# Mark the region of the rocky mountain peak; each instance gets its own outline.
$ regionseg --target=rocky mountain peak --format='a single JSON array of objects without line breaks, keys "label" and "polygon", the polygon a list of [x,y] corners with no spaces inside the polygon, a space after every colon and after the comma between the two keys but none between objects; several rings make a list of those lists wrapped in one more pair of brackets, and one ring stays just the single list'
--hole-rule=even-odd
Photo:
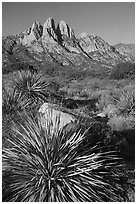
[{"label": "rocky mountain peak", "polygon": [[37,21],[35,21],[32,25],[32,30],[37,29],[38,29],[43,26]]},{"label": "rocky mountain peak", "polygon": [[41,24],[37,21],[33,23],[31,29],[31,33],[35,33],[34,34],[36,38],[37,39],[38,39],[42,36],[43,30],[43,28]]},{"label": "rocky mountain peak", "polygon": [[59,28],[61,32],[62,35],[65,35],[69,37],[69,27],[66,23],[65,21],[61,20],[59,23]]},{"label": "rocky mountain peak", "polygon": [[51,37],[54,39],[57,39],[56,32],[55,34],[56,31],[54,19],[51,17],[47,19],[43,26],[43,33],[42,37],[44,38],[48,38],[48,40],[50,36]]},{"label": "rocky mountain peak", "polygon": [[32,25],[32,29],[33,29],[37,28],[40,24],[38,21],[35,21]]},{"label": "rocky mountain peak", "polygon": [[48,18],[44,24],[43,29],[44,31],[44,29],[48,29],[49,28],[54,30],[55,32],[55,23],[53,18],[51,17],[49,18]]},{"label": "rocky mountain peak", "polygon": [[19,33],[17,36],[19,37],[19,41],[23,44],[25,45],[28,44],[28,45],[31,44],[32,41],[37,40],[42,36],[43,30],[43,26],[37,21],[35,21],[32,25],[32,26],[28,28],[28,29],[23,32]]},{"label": "rocky mountain peak", "polygon": [[58,25],[57,28],[57,30],[59,30],[61,35],[64,35],[70,38],[74,35],[74,32],[68,25],[65,21],[61,20]]}]

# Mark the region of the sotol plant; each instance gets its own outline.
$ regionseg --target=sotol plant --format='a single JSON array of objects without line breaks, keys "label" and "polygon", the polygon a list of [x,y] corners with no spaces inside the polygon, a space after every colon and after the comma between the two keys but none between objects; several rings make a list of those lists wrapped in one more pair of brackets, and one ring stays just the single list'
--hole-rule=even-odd
[{"label": "sotol plant", "polygon": [[18,93],[17,89],[15,87],[12,91],[12,92],[9,93],[5,88],[4,86],[3,88],[3,93],[2,108],[3,114],[7,114],[11,115],[15,113],[17,111],[22,111],[24,107],[23,100],[21,93]]},{"label": "sotol plant", "polygon": [[14,139],[8,139],[11,145],[11,148],[5,147],[3,151],[3,201],[20,202],[73,202],[118,201],[124,201],[123,190],[120,184],[120,176],[112,171],[113,167],[119,166],[121,162],[114,151],[109,151],[103,147],[98,146],[98,144],[87,148],[84,143],[87,132],[82,133],[82,129],[76,129],[72,132],[64,128],[60,131],[59,124],[60,119],[56,117],[56,127],[53,131],[53,119],[45,121],[45,126],[41,125],[40,119],[37,121],[32,118],[27,116],[22,124],[17,123],[13,125],[12,131],[14,135]]},{"label": "sotol plant", "polygon": [[[45,80],[42,74],[38,73],[33,73],[30,71],[26,70],[24,71],[18,71],[16,75],[17,76],[13,78],[13,86],[15,87],[19,94],[21,94],[23,96],[24,104],[26,106],[32,107],[34,105],[38,104],[39,101],[43,101],[46,100],[47,95],[46,92],[48,85],[49,85]],[[27,102],[26,104],[25,102],[26,100]]]},{"label": "sotol plant", "polygon": [[117,104],[117,108],[119,109],[121,113],[128,115],[129,114],[135,114],[135,90],[133,89],[131,90],[124,90],[121,92],[121,96]]},{"label": "sotol plant", "polygon": [[18,121],[19,119],[19,114],[24,111],[25,106],[24,108],[24,103],[22,99],[22,95],[16,92],[18,91],[14,88],[12,92],[10,94],[3,86],[3,92],[2,109],[2,121],[3,137],[3,143],[5,140],[5,135],[9,130],[10,132],[10,127],[13,119]]},{"label": "sotol plant", "polygon": [[[6,143],[7,146],[6,135],[9,135],[10,138],[12,136],[7,133],[10,133],[12,131],[11,128],[13,120],[15,122],[20,121],[21,124],[22,122],[22,115],[26,114],[26,110],[28,114],[32,114],[32,111],[25,109],[27,108],[29,103],[29,99],[28,98],[24,98],[24,96],[21,91],[19,91],[15,86],[10,92],[5,88],[7,87],[3,86],[3,90],[2,107],[2,124],[3,142],[4,147]],[[34,109],[33,111],[36,116],[36,110]]]}]

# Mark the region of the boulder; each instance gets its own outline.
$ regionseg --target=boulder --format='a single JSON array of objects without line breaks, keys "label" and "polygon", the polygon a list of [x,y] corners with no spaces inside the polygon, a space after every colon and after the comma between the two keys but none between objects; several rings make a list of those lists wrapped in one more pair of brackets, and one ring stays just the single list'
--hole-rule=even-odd
[{"label": "boulder", "polygon": [[39,112],[39,113],[41,117],[40,116],[40,121],[43,127],[45,127],[47,123],[45,122],[51,122],[52,120],[52,126],[53,124],[52,130],[56,129],[56,128],[58,124],[59,121],[59,129],[61,129],[68,124],[73,123],[75,121],[75,117],[69,114],[56,109],[55,110],[55,105],[47,103],[45,103],[40,107]]}]

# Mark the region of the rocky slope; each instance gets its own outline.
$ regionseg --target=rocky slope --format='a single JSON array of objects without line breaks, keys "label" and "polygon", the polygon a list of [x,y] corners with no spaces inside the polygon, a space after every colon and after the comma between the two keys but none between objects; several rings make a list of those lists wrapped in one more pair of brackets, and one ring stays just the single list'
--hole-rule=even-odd
[{"label": "rocky slope", "polygon": [[117,44],[114,46],[117,51],[126,58],[126,60],[133,62],[135,62],[135,44],[124,44],[121,43]]},{"label": "rocky slope", "polygon": [[20,33],[15,36],[11,36],[3,37],[3,50],[3,69],[11,69],[20,66],[21,63],[27,63],[34,66],[36,68],[43,67],[43,68],[49,64],[52,66],[60,65],[61,66],[71,66],[83,69],[91,69],[96,65],[110,68],[114,65],[118,64],[119,62],[123,62],[131,60],[131,59],[128,55],[130,51],[129,49],[126,53],[123,50],[116,47],[111,46],[100,37],[93,35],[84,34],[86,33],[81,34],[79,38],[76,37],[73,29],[68,26],[65,21],[60,21],[57,26],[56,26],[53,18],[49,18],[43,26],[38,22],[34,22],[32,26],[25,31]]}]

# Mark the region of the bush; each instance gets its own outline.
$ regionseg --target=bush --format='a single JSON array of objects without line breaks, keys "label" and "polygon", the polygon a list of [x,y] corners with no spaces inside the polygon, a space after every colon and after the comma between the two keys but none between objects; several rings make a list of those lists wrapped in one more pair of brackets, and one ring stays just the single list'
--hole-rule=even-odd
[{"label": "bush", "polygon": [[133,89],[131,90],[122,90],[120,93],[120,97],[117,102],[117,108],[121,114],[127,115],[131,114],[134,115],[135,113],[135,90]]},{"label": "bush", "polygon": [[121,161],[114,150],[109,152],[107,148],[99,146],[99,142],[87,149],[83,142],[85,140],[87,131],[83,133],[81,128],[75,129],[70,131],[64,128],[59,131],[59,123],[60,119],[56,117],[56,127],[53,131],[52,125],[53,123],[52,119],[45,121],[45,126],[42,126],[40,121],[27,116],[22,124],[19,122],[13,123],[12,133],[14,137],[8,138],[12,148],[5,147],[3,150],[3,202],[74,202],[116,201],[124,201],[126,196],[121,185],[121,178],[119,174],[113,173],[113,168],[115,167],[121,166]]},{"label": "bush", "polygon": [[104,90],[94,91],[92,94],[92,100],[93,98],[99,101],[96,103],[96,108],[98,111],[102,111],[108,107],[109,105],[114,103],[113,96],[113,95],[112,91],[106,89]]},{"label": "bush", "polygon": [[[6,142],[5,137],[6,134],[11,132],[11,128],[13,120],[14,121],[22,121],[21,119],[22,115],[24,115],[27,110],[28,115],[33,113],[35,116],[37,113],[37,109],[34,109],[28,108],[29,101],[30,99],[26,97],[24,97],[23,93],[19,91],[16,87],[14,89],[13,87],[10,93],[3,85],[3,92],[2,109],[2,122],[3,140],[3,145],[7,144],[7,140]],[[36,104],[37,106],[38,108],[38,104]]]},{"label": "bush", "polygon": [[135,64],[128,62],[125,62],[121,63],[115,66],[112,70],[110,76],[111,79],[122,79],[127,78],[134,79],[135,75]]},{"label": "bush", "polygon": [[111,128],[113,131],[121,131],[121,132],[125,130],[134,129],[135,129],[135,123],[134,118],[127,117],[121,116],[113,116],[108,122],[108,124]]},{"label": "bush", "polygon": [[22,111],[25,106],[24,106],[22,94],[19,94],[17,90],[15,89],[13,89],[11,93],[7,92],[4,86],[3,89],[3,96],[2,107],[2,111],[4,115],[6,114],[11,115],[17,112],[18,111]]},{"label": "bush", "polygon": [[18,71],[14,77],[13,78],[13,85],[16,89],[16,92],[20,95],[22,96],[22,100],[24,101],[24,106],[28,107],[37,106],[37,105],[40,101],[44,101],[47,99],[48,95],[46,92],[47,88],[50,85],[44,79],[44,77],[39,73],[34,73],[30,71]]}]

